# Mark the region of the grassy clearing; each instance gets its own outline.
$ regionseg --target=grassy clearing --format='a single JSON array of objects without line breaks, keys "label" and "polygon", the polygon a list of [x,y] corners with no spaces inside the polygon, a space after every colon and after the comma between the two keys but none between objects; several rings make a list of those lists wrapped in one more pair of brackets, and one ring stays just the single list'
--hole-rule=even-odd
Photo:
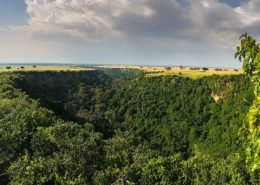
[{"label": "grassy clearing", "polygon": [[94,69],[78,67],[68,66],[35,66],[37,67],[31,66],[11,66],[11,68],[9,69],[5,66],[6,67],[2,66],[1,68],[0,66],[0,72],[7,72],[24,71],[37,71],[41,72],[48,71],[81,71],[88,70],[92,70]]},{"label": "grassy clearing", "polygon": [[201,69],[199,70],[191,70],[190,68],[186,67],[185,68],[175,67],[168,68],[162,67],[140,66],[127,66],[120,65],[116,66],[100,66],[98,67],[105,68],[124,69],[138,69],[147,72],[146,76],[148,77],[161,76],[175,75],[179,76],[188,77],[194,79],[212,75],[216,74],[217,75],[234,75],[243,74],[243,71],[241,70],[229,69],[223,69],[220,71],[218,71],[212,68],[209,68],[209,69],[205,71]]}]

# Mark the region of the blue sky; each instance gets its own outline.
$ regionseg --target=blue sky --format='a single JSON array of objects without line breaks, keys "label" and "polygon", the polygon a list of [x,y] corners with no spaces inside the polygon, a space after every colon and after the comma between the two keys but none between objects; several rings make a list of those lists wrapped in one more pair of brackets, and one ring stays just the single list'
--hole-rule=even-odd
[{"label": "blue sky", "polygon": [[26,5],[24,1],[22,0],[1,0],[0,5],[0,26],[17,25],[22,25],[26,24],[27,16],[26,9]]},{"label": "blue sky", "polygon": [[243,3],[247,3],[249,1],[247,0],[220,0],[220,2],[228,4],[228,5],[233,7],[237,7],[243,4]]},{"label": "blue sky", "polygon": [[71,63],[102,64],[132,64],[155,65],[177,65],[200,66],[233,67],[241,67],[240,63],[233,58],[234,49],[238,42],[239,35],[244,32],[248,32],[258,39],[260,38],[260,30],[256,28],[260,27],[260,0],[155,0],[36,0],[1,0],[0,7],[0,62],[6,63],[21,62]]}]

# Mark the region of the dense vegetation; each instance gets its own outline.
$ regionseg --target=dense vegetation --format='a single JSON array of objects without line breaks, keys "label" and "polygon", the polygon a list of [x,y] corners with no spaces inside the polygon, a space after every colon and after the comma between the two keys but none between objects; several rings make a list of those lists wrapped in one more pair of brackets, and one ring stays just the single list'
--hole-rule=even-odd
[{"label": "dense vegetation", "polygon": [[255,97],[248,77],[243,75],[237,76],[211,76],[195,80],[179,77],[161,77],[145,78],[140,71],[116,71],[46,72],[0,73],[0,184],[72,184],[208,184],[259,184],[259,172],[251,173],[246,167],[243,136],[244,132],[240,128],[247,123],[247,113]]},{"label": "dense vegetation", "polygon": [[235,53],[235,57],[238,57],[241,62],[243,62],[243,68],[245,72],[249,75],[254,88],[254,92],[255,98],[251,107],[248,113],[248,122],[247,131],[245,139],[247,164],[249,169],[253,173],[259,173],[260,167],[260,160],[259,156],[260,150],[260,44],[258,40],[258,42],[252,37],[246,33],[241,35],[240,40],[240,46],[237,47],[237,52]]}]

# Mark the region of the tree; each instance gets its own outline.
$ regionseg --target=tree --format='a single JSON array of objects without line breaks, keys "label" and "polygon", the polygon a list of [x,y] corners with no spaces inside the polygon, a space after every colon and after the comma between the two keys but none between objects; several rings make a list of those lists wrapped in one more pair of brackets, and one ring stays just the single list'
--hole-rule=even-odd
[{"label": "tree", "polygon": [[9,70],[13,67],[7,66],[6,69]]},{"label": "tree", "polygon": [[37,184],[66,184],[71,185],[90,184],[91,179],[95,172],[104,163],[101,156],[102,150],[101,135],[94,132],[92,126],[87,124],[83,126],[73,123],[58,121],[54,125],[47,128],[38,128],[38,131],[33,135],[31,143],[31,148],[33,155],[26,153],[11,164],[8,170],[10,177],[10,184],[20,184],[24,185]]},{"label": "tree", "polygon": [[243,61],[243,70],[248,74],[251,76],[252,76],[254,71],[256,71],[259,73],[260,69],[259,58],[259,52],[260,44],[252,37],[245,33],[240,36],[240,46],[237,46],[237,50],[235,54],[235,58],[238,58],[242,63]]},{"label": "tree", "polygon": [[[0,74],[0,184],[5,185],[8,179],[11,184],[97,184],[239,184],[254,184],[258,178],[255,173],[249,174],[244,161],[242,145],[237,132],[241,126],[254,99],[252,88],[248,82],[249,77],[241,75],[221,76],[215,75],[194,80],[176,76],[145,78],[139,78],[134,74],[128,74],[115,72],[113,79],[97,71],[86,72],[52,72],[4,73]],[[213,98],[214,94],[222,97],[216,103]],[[67,122],[74,117],[77,123]],[[30,98],[39,99],[40,103]],[[45,105],[48,109],[40,106]],[[59,117],[65,119],[63,122]]]},{"label": "tree", "polygon": [[250,168],[253,172],[260,169],[260,161],[259,157],[260,143],[260,90],[260,43],[258,42],[252,37],[246,33],[241,35],[240,40],[240,46],[237,47],[237,51],[235,54],[235,58],[238,58],[243,64],[243,69],[251,78],[252,83],[254,87],[254,91],[255,99],[249,111],[248,116],[248,123],[249,121],[248,130],[247,145],[246,154],[247,158],[247,162]]}]

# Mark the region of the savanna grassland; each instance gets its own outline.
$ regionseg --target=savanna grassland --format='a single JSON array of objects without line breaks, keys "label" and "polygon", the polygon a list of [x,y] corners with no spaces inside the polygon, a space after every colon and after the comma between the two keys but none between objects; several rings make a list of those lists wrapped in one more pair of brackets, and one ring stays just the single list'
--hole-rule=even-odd
[{"label": "savanna grassland", "polygon": [[141,70],[145,72],[147,77],[160,76],[167,76],[174,75],[192,78],[194,79],[213,75],[237,75],[242,74],[244,73],[242,69],[231,69],[221,68],[191,67],[183,67],[185,66],[177,67],[171,67],[151,66],[137,66],[117,65],[107,65],[103,66],[98,66],[99,68],[110,69],[134,69]]},{"label": "savanna grassland", "polygon": [[26,71],[28,72],[33,71],[42,71],[40,72],[47,71],[81,71],[88,70],[92,70],[94,69],[79,67],[70,66],[56,65],[49,66],[47,65],[42,66],[34,65],[30,66],[26,65],[24,66],[20,65],[22,66],[0,66],[0,72],[9,72]]}]

